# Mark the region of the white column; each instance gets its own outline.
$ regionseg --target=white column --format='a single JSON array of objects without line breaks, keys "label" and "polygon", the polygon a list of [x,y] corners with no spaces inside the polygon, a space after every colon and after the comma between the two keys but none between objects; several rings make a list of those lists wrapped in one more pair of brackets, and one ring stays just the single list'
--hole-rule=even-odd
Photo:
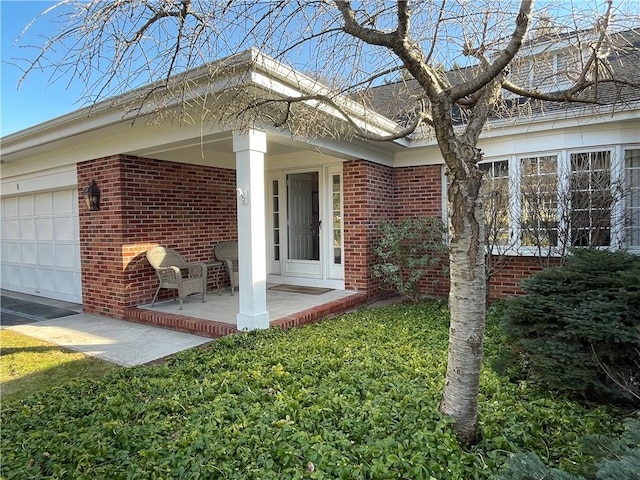
[{"label": "white column", "polygon": [[239,312],[237,316],[237,328],[241,331],[246,330],[265,329],[269,327],[269,314],[266,307],[266,243],[264,175],[264,155],[266,151],[266,133],[250,129],[247,133],[233,133],[233,147],[236,157],[238,239],[239,255]]}]

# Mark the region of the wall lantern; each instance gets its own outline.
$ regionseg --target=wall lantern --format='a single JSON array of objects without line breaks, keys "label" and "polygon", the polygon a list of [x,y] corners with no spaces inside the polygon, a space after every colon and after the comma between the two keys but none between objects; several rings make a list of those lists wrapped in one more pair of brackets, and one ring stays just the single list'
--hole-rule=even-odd
[{"label": "wall lantern", "polygon": [[246,205],[249,203],[249,198],[247,189],[236,188],[236,192],[239,200],[241,204]]},{"label": "wall lantern", "polygon": [[100,210],[100,198],[101,192],[94,179],[83,191],[83,196],[85,200],[88,210],[92,211],[96,211]]}]

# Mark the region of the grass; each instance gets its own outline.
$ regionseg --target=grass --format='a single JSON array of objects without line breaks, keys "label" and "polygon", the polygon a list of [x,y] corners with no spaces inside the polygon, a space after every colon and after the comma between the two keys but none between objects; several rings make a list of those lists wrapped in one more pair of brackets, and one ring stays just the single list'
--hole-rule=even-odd
[{"label": "grass", "polygon": [[72,381],[82,379],[99,379],[107,372],[116,367],[112,364],[79,353],[64,349],[52,344],[5,329],[0,331],[0,385],[3,406],[23,399],[37,392],[43,392]]},{"label": "grass", "polygon": [[[2,461],[0,472],[6,479],[31,478],[118,479],[134,478],[231,479],[492,479],[502,469],[512,452],[533,451],[549,464],[576,471],[588,462],[579,440],[586,434],[619,434],[622,425],[615,412],[604,407],[590,408],[525,384],[514,384],[487,368],[483,370],[480,403],[481,440],[472,449],[459,444],[449,420],[437,412],[443,386],[448,332],[448,310],[441,304],[420,304],[360,310],[329,321],[284,332],[276,329],[227,337],[205,347],[182,352],[162,365],[113,370],[96,382],[75,382],[28,398],[3,410]],[[488,358],[501,350],[500,332],[490,323],[486,345]]]}]

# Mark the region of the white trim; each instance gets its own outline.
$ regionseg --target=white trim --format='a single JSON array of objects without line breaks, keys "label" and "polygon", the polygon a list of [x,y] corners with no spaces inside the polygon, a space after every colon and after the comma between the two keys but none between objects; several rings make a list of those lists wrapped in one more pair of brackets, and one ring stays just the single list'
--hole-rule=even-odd
[{"label": "white trim", "polygon": [[75,164],[53,168],[27,173],[12,175],[7,175],[8,168],[3,167],[3,176],[1,181],[0,192],[1,197],[20,194],[60,189],[67,187],[77,187],[77,169]]}]

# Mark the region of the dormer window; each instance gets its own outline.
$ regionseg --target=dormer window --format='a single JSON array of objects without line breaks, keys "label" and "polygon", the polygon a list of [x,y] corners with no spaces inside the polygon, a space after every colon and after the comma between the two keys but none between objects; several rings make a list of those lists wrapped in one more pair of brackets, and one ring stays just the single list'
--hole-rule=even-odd
[{"label": "dormer window", "polygon": [[[568,47],[561,50],[540,53],[516,59],[511,65],[509,80],[518,86],[525,89],[547,93],[568,89],[579,76],[583,68],[586,55],[581,55],[578,47]],[[512,98],[516,95],[505,91],[505,97]]]}]

